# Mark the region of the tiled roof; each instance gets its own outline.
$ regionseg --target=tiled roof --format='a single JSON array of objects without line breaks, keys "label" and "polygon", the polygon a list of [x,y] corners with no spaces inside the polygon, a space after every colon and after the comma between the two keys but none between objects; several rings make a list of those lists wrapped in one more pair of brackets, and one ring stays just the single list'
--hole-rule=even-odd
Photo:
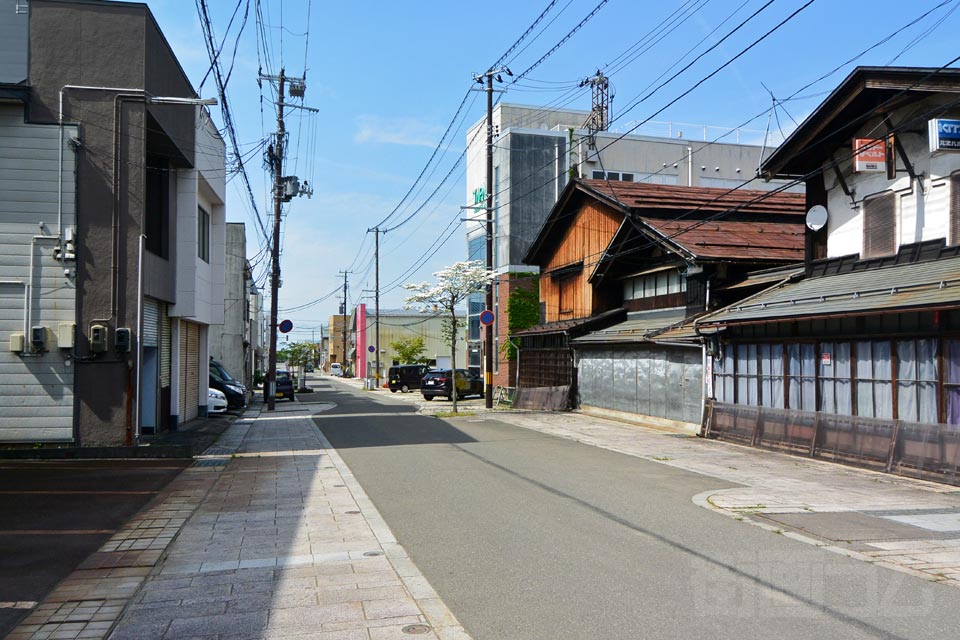
[{"label": "tiled roof", "polygon": [[699,258],[729,258],[786,261],[798,261],[804,258],[804,225],[799,219],[796,223],[772,222],[745,222],[722,219],[700,222],[689,220],[668,220],[655,218],[641,217],[641,221]]},{"label": "tiled roof", "polygon": [[510,334],[511,337],[517,337],[558,333],[563,333],[589,330],[593,326],[601,326],[607,322],[616,322],[622,317],[626,317],[626,311],[622,308],[617,308],[588,317],[576,319],[556,321],[538,325],[519,331]]},{"label": "tiled roof", "polygon": [[612,198],[628,208],[648,210],[652,209],[693,210],[705,212],[726,212],[736,207],[738,212],[770,214],[775,213],[801,216],[805,214],[805,197],[803,193],[788,192],[772,193],[765,191],[742,189],[732,190],[724,188],[663,185],[647,183],[598,180],[581,180],[585,185],[595,191]]},{"label": "tiled roof", "polygon": [[686,317],[686,311],[683,307],[630,313],[625,321],[607,328],[595,331],[574,340],[573,343],[579,345],[623,343],[648,341],[653,333],[683,322]]},{"label": "tiled roof", "polygon": [[809,317],[884,312],[914,309],[934,309],[960,306],[960,256],[936,260],[893,265],[862,271],[854,271],[808,278],[795,283],[783,283],[701,318],[696,324],[703,326]]}]

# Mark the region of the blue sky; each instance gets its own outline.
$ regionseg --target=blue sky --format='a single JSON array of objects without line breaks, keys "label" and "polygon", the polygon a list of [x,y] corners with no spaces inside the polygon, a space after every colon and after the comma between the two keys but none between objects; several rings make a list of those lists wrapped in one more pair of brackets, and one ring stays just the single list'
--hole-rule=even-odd
[{"label": "blue sky", "polygon": [[[275,107],[260,98],[257,70],[284,66],[289,75],[307,74],[306,105],[319,109],[317,116],[287,113],[291,144],[287,167],[314,186],[313,197],[295,199],[285,213],[280,308],[291,309],[325,296],[343,282],[337,271],[350,267],[351,305],[373,288],[371,238],[364,233],[396,207],[424,168],[472,81],[472,74],[489,68],[551,3],[551,10],[507,61],[514,73],[524,71],[556,45],[600,4],[600,0],[490,0],[481,4],[444,1],[337,3],[303,0],[259,0],[268,54],[257,43],[256,0],[249,0],[250,13],[234,58],[233,45],[248,0],[240,0],[240,12],[227,33],[235,0],[208,0],[215,35],[228,35],[222,63],[233,66],[228,92],[243,152],[249,151],[248,170],[269,232],[271,208],[257,143],[275,128]],[[574,35],[501,98],[505,102],[542,105],[564,98],[557,106],[589,109],[589,90],[567,93],[580,80],[603,68],[612,78],[615,130],[649,117],[806,4],[806,0],[669,0],[654,3],[631,0],[608,0]],[[927,17],[806,90],[778,110],[779,127],[786,135],[856,65],[942,66],[955,57],[960,1],[815,0],[762,42],[653,120],[734,127],[758,115],[747,127],[764,130],[772,94],[782,100],[931,9]],[[381,283],[389,282],[423,262],[405,281],[428,281],[431,273],[465,256],[465,233],[457,232],[427,261],[422,258],[457,212],[467,192],[462,165],[408,224],[383,237],[381,244]],[[195,3],[184,0],[146,0],[196,88],[210,67]],[[420,208],[465,148],[465,129],[484,116],[483,94],[473,93],[454,129],[452,144],[438,153],[422,191],[417,189],[396,217]],[[759,14],[680,76],[622,116],[623,111],[681,57],[685,65],[758,10]],[[298,325],[291,340],[307,338],[337,310],[338,295],[307,308],[283,313]],[[228,220],[246,223],[250,258],[261,259],[254,223],[239,178],[229,185]],[[405,291],[398,287],[383,294],[381,307],[401,307]],[[672,18],[670,33],[649,36],[651,29]],[[200,89],[204,98],[217,95],[211,78]],[[651,125],[638,132],[659,132]]]}]

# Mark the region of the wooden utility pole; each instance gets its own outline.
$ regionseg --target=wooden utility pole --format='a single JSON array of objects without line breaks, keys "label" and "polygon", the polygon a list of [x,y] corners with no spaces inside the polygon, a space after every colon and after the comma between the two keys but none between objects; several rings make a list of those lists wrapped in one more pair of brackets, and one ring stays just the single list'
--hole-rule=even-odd
[{"label": "wooden utility pole", "polygon": [[347,358],[346,354],[347,336],[346,313],[347,309],[348,275],[348,271],[341,271],[344,279],[343,290],[343,304],[341,309],[342,339],[341,376],[346,374],[347,367]]}]

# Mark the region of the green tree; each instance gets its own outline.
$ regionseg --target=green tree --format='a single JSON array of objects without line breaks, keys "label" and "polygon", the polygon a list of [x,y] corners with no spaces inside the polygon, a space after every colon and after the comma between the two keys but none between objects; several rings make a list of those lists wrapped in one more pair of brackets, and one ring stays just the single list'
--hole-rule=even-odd
[{"label": "green tree", "polygon": [[427,362],[427,359],[423,357],[426,347],[423,337],[417,336],[409,338],[402,338],[388,344],[396,355],[401,364],[415,364]]},{"label": "green tree", "polygon": [[306,385],[304,367],[310,362],[312,362],[315,348],[313,343],[307,342],[298,342],[292,344],[285,350],[286,354],[286,362],[299,370],[299,384],[300,390],[306,390]]}]

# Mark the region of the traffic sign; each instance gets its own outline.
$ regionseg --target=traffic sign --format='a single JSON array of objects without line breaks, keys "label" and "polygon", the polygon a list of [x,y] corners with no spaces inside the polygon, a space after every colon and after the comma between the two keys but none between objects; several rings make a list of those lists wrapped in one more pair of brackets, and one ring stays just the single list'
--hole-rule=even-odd
[{"label": "traffic sign", "polygon": [[290,332],[293,328],[293,324],[291,320],[287,319],[282,321],[279,325],[278,328],[281,333],[286,333]]},{"label": "traffic sign", "polygon": [[376,347],[372,345],[371,345],[369,346],[368,347],[368,352],[373,353],[376,351]]},{"label": "traffic sign", "polygon": [[485,326],[493,325],[495,318],[494,313],[489,310],[484,310],[479,317],[480,323]]}]

